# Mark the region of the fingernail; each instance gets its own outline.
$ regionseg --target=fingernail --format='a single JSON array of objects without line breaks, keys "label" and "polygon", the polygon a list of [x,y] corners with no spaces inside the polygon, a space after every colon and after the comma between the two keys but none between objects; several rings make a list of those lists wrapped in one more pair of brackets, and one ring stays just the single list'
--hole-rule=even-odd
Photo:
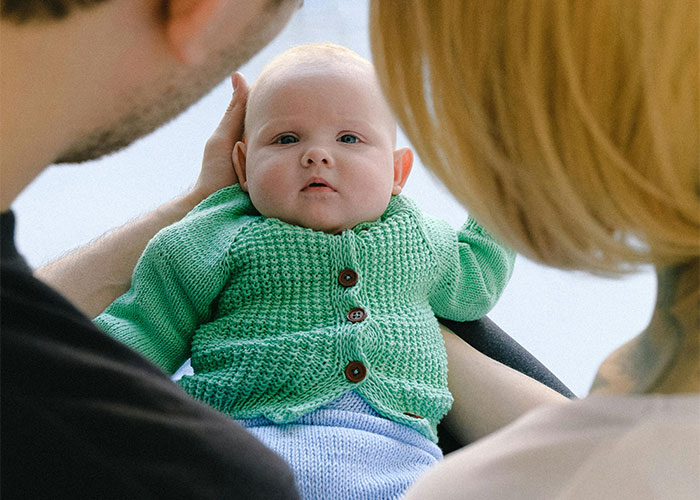
[{"label": "fingernail", "polygon": [[234,92],[238,89],[239,84],[240,80],[240,73],[236,72],[233,76],[233,78],[232,80]]}]

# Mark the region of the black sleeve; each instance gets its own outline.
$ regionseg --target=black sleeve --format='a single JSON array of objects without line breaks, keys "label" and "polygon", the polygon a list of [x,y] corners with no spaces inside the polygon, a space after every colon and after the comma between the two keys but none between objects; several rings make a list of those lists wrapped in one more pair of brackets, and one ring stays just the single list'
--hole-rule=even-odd
[{"label": "black sleeve", "polygon": [[[569,398],[575,398],[574,393],[570,390],[550,371],[530,353],[487,317],[475,321],[457,322],[439,318],[440,322],[451,330],[470,345],[484,354],[546,385],[556,391]],[[469,443],[459,444],[443,425],[438,425],[439,444],[445,454]]]},{"label": "black sleeve", "polygon": [[153,364],[103,333],[61,296],[31,276],[21,257],[8,255],[3,244],[0,311],[1,397],[1,498],[169,499],[298,499],[292,473],[284,461],[231,419],[192,399]]}]

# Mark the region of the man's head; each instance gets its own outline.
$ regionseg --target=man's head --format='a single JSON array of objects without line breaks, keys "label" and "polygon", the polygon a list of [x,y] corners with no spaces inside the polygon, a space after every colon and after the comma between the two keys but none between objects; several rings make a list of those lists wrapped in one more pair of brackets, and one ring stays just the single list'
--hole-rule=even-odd
[{"label": "man's head", "polygon": [[[243,1],[209,0],[37,0],[22,1],[2,0],[3,57],[6,69],[3,85],[3,113],[22,96],[37,103],[31,118],[35,123],[41,119],[56,121],[53,136],[37,139],[56,141],[52,157],[44,159],[53,163],[86,161],[120,149],[174,117],[209,91],[212,87],[245,62],[279,32],[302,0],[249,0]],[[26,112],[23,117],[13,117],[13,121],[27,122]],[[47,67],[42,75],[38,64]]]},{"label": "man's head", "polygon": [[[135,87],[125,97],[124,105],[117,119],[86,136],[70,150],[65,152],[58,162],[77,162],[92,159],[122,148],[173,118],[200,98],[235,69],[241,66],[271,40],[287,22],[293,10],[287,7],[299,2],[274,0],[250,1],[236,11],[236,20],[246,20],[235,35],[216,46],[214,50],[205,54],[203,60],[184,61],[192,64],[188,67],[174,67],[156,82],[157,86]],[[195,54],[182,53],[182,57],[202,57]],[[221,9],[231,8],[223,1]]]},{"label": "man's head", "polygon": [[263,215],[324,232],[337,233],[363,222],[375,220],[384,212],[392,195],[400,192],[411,170],[412,154],[408,148],[395,151],[396,125],[391,112],[384,100],[371,64],[349,49],[329,44],[311,44],[292,49],[275,58],[263,71],[251,89],[245,125],[245,141],[237,144],[234,153],[234,163],[242,188],[250,193],[252,202]]}]

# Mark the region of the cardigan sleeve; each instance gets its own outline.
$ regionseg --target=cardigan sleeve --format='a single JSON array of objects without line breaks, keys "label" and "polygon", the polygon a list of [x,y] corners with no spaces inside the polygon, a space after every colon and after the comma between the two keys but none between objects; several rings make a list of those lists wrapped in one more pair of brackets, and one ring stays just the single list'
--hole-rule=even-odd
[{"label": "cardigan sleeve", "polygon": [[436,279],[430,298],[430,304],[437,316],[456,321],[466,321],[478,319],[487,314],[496,303],[510,278],[514,267],[515,253],[499,243],[474,220],[470,218],[456,233],[445,221],[428,218],[426,222],[426,233],[433,246],[437,267]]},{"label": "cardigan sleeve", "polygon": [[168,373],[174,373],[190,355],[190,342],[194,332],[200,324],[208,320],[212,304],[230,278],[232,264],[229,258],[229,248],[238,231],[254,213],[248,197],[236,185],[218,191],[201,203],[180,221],[162,230],[150,241],[135,268],[130,289],[110,305],[95,321],[102,330],[144,355]]}]

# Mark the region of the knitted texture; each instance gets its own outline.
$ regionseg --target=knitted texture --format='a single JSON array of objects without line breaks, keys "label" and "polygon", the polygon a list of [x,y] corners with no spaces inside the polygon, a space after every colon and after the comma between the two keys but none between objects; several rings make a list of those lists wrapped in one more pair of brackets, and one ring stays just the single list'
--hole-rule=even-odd
[{"label": "knitted texture", "polygon": [[304,416],[290,424],[278,425],[261,417],[238,421],[250,432],[283,458],[291,467],[302,499],[392,500],[400,498],[407,488],[432,466],[442,459],[442,453],[439,447],[413,429],[379,416],[355,391],[350,391],[329,404]]},{"label": "knitted texture", "polygon": [[[494,305],[511,274],[514,257],[471,220],[457,233],[445,222],[422,214],[411,200],[395,195],[378,221],[364,223],[335,236],[260,216],[237,184],[214,193],[179,222],[159,232],[148,245],[134,271],[131,288],[95,320],[100,327],[172,373],[190,356],[194,374],[178,381],[189,394],[238,419],[263,416],[277,423],[290,422],[324,405],[349,390],[357,390],[382,416],[407,424],[436,442],[436,425],[451,407],[452,398],[447,388],[447,365],[444,344],[435,315],[459,321],[481,318]],[[353,269],[359,279],[352,287],[341,286],[338,275],[345,269]],[[348,311],[360,307],[367,316],[359,322],[349,321]],[[350,362],[359,362],[366,373],[355,372],[348,377],[345,369]]]}]

